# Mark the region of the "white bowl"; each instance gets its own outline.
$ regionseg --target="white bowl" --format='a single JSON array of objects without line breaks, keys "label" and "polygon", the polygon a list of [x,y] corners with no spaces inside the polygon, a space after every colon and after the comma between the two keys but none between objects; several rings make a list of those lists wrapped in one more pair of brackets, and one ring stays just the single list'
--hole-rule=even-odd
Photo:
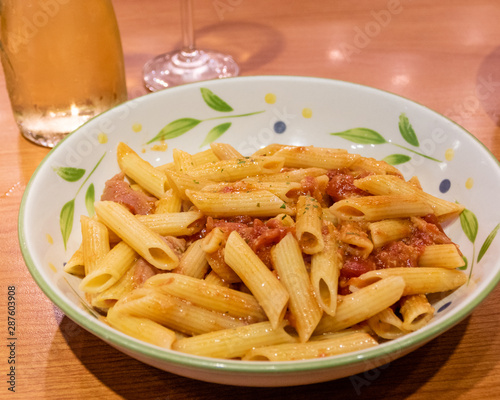
[{"label": "white bowl", "polygon": [[[500,238],[494,238],[500,219],[496,196],[500,191],[500,168],[497,160],[480,142],[458,125],[423,106],[389,93],[350,83],[316,78],[267,76],[234,78],[191,84],[162,91],[129,101],[91,120],[60,143],[37,168],[24,194],[19,216],[19,235],[22,252],[33,278],[49,298],[73,321],[123,352],[150,365],[184,376],[217,383],[252,386],[282,386],[315,383],[344,377],[374,368],[407,354],[426,343],[464,319],[493,289],[500,279]],[[305,361],[283,362],[250,362],[199,357],[167,350],[133,339],[111,328],[96,318],[82,303],[82,294],[77,292],[78,279],[63,273],[63,265],[78,247],[81,239],[77,217],[87,213],[85,202],[87,190],[93,183],[96,199],[103,190],[105,181],[117,172],[116,147],[119,141],[125,142],[155,166],[172,161],[172,149],[179,148],[191,153],[205,149],[208,134],[214,127],[231,122],[231,126],[216,140],[234,145],[245,156],[270,143],[344,148],[351,152],[379,159],[386,158],[406,162],[397,165],[407,178],[416,174],[427,192],[464,205],[468,211],[468,225],[458,220],[446,228],[447,233],[457,242],[468,261],[466,273],[471,275],[469,283],[435,302],[436,315],[431,323],[421,330],[371,349],[333,357]],[[166,125],[181,118],[191,118],[191,130],[162,142],[152,141]],[[66,249],[59,219],[63,206],[74,199],[74,226],[65,228],[67,243]],[[380,135],[371,134],[360,144],[345,136],[330,135],[359,127],[368,128]],[[410,144],[397,128],[401,114],[405,115],[412,126],[419,142]],[[70,172],[76,180],[79,171],[84,175],[73,182],[61,178],[61,171]],[[203,97],[201,88],[209,89],[208,93],[216,96]],[[182,131],[176,130],[169,133],[172,137]]]}]

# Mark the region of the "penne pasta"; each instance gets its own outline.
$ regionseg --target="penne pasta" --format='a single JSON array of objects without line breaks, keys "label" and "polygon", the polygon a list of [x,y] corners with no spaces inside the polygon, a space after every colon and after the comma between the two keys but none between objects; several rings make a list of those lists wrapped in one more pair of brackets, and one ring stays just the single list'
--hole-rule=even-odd
[{"label": "penne pasta", "polygon": [[210,146],[211,149],[215,155],[219,160],[242,159],[245,157],[232,146],[228,144],[220,143],[211,143]]},{"label": "penne pasta", "polygon": [[465,265],[465,261],[454,243],[448,244],[437,244],[426,246],[418,261],[418,265],[421,267],[426,267],[445,268],[454,269],[459,268]]},{"label": "penne pasta", "polygon": [[300,196],[297,203],[296,220],[296,235],[303,252],[307,254],[314,254],[323,250],[324,244],[322,230],[322,209],[317,200],[311,196]]},{"label": "penne pasta", "polygon": [[205,253],[202,248],[202,238],[193,242],[182,255],[179,261],[179,265],[172,271],[180,274],[190,276],[195,278],[202,279],[206,275],[209,266],[205,256]]},{"label": "penne pasta", "polygon": [[143,287],[149,287],[157,290],[162,293],[178,297],[195,305],[238,318],[247,319],[252,322],[263,321],[268,319],[254,296],[232,289],[218,285],[211,284],[203,280],[187,276],[174,273],[166,273],[153,276],[146,281]]},{"label": "penne pasta", "polygon": [[374,248],[379,248],[391,242],[402,239],[410,235],[412,230],[412,223],[407,219],[386,219],[370,223],[368,227],[373,245]]},{"label": "penne pasta", "polygon": [[343,335],[326,339],[308,342],[309,343],[285,343],[274,345],[254,348],[247,352],[242,360],[259,361],[284,361],[301,360],[338,355],[370,348],[378,345],[377,341],[367,333],[356,332],[347,335]]},{"label": "penne pasta", "polygon": [[334,316],[337,308],[338,282],[343,263],[341,254],[339,251],[339,243],[332,231],[325,236],[325,245],[322,251],[313,255],[311,259],[311,266],[310,277],[313,289],[317,300],[320,306],[326,314]]},{"label": "penne pasta", "polygon": [[289,214],[294,214],[294,210],[285,203],[279,197],[268,191],[259,190],[248,192],[217,193],[198,191],[186,190],[186,195],[195,206],[206,215],[218,218],[236,216],[243,214],[255,217],[272,217],[282,213]]},{"label": "penne pasta", "polygon": [[429,268],[425,267],[411,268],[406,268],[391,268],[371,271],[365,273],[357,278],[352,278],[349,282],[351,290],[357,290],[380,280],[395,276],[403,278],[405,283],[405,287],[403,293],[404,296],[410,295],[443,292],[456,289],[464,284],[467,279],[466,274],[458,270],[439,268]]},{"label": "penne pasta", "polygon": [[85,275],[90,273],[97,269],[98,264],[106,255],[110,250],[108,231],[104,224],[103,224],[96,219],[85,216],[81,216],[80,220],[82,233],[82,253]]},{"label": "penne pasta", "polygon": [[310,146],[285,146],[274,153],[274,156],[284,158],[284,166],[292,168],[311,168],[338,169],[350,167],[360,156],[356,154],[348,154],[345,150],[321,148]]},{"label": "penne pasta", "polygon": [[245,353],[255,347],[284,343],[292,343],[296,341],[293,337],[288,334],[284,329],[285,323],[281,322],[278,326],[274,326],[269,322],[262,322],[231,329],[221,330],[179,340],[173,344],[173,349],[183,352],[209,357],[228,358],[244,357]]},{"label": "penne pasta", "polygon": [[373,243],[370,239],[367,233],[362,229],[360,225],[353,222],[348,221],[341,226],[339,233],[339,241],[343,243],[347,248],[346,252],[353,255],[363,258],[367,258],[372,251],[374,247]]},{"label": "penne pasta", "polygon": [[290,202],[295,200],[295,194],[301,187],[300,183],[296,182],[289,182],[258,180],[245,179],[237,182],[221,182],[205,185],[201,190],[215,193],[220,192],[246,192],[264,190],[262,191],[267,191],[279,197],[283,202]]},{"label": "penne pasta", "polygon": [[[322,334],[328,332],[335,332],[352,326],[368,319],[397,302],[401,297],[405,288],[405,283],[404,279],[398,276],[389,276],[343,297],[337,307],[335,316],[324,315],[316,329],[314,334]],[[359,307],[359,304],[364,304],[364,307]]]},{"label": "penne pasta", "polygon": [[164,197],[159,199],[156,204],[155,211],[156,214],[167,213],[172,213],[181,212],[182,208],[182,200],[178,194],[171,189],[168,189]]},{"label": "penne pasta", "polygon": [[429,302],[426,296],[422,294],[417,295],[412,295],[403,297],[400,302],[400,310],[403,320],[402,327],[407,331],[414,331],[419,329],[426,325],[432,318],[435,310]]},{"label": "penne pasta", "polygon": [[148,192],[153,195],[159,198],[164,197],[169,187],[168,188],[167,178],[164,172],[152,166],[151,164],[144,160],[134,151],[130,147],[123,143],[119,143],[117,151],[117,157],[120,168],[125,174],[132,179]]},{"label": "penne pasta", "polygon": [[113,307],[108,310],[106,320],[108,324],[128,335],[140,340],[165,348],[169,349],[172,347],[172,343],[176,340],[176,336],[175,332],[149,319],[140,317],[134,317],[123,313],[117,310]]},{"label": "penne pasta", "polygon": [[342,220],[361,221],[376,221],[384,219],[401,218],[416,216],[423,216],[433,213],[432,207],[424,200],[416,198],[410,195],[382,195],[380,196],[370,196],[348,199],[339,201],[333,204],[330,209],[335,216]]},{"label": "penne pasta", "polygon": [[186,212],[177,212],[156,214],[140,215],[136,215],[136,219],[145,226],[155,232],[162,236],[179,236],[192,235],[201,230],[204,216],[200,211],[190,211]]},{"label": "penne pasta", "polygon": [[241,320],[222,313],[215,312],[202,307],[196,306],[177,297],[164,294],[156,290],[144,288],[138,288],[116,302],[114,308],[119,311],[128,315],[149,319],[165,327],[190,335],[197,335],[213,331],[224,329],[234,328],[247,325],[247,323]]},{"label": "penne pasta", "polygon": [[195,178],[197,178],[219,182],[224,181],[234,181],[257,175],[278,173],[283,166],[284,160],[279,157],[255,157],[251,158],[235,159],[224,160],[195,167],[189,170],[189,175]]},{"label": "penne pasta", "polygon": [[405,181],[399,177],[394,175],[373,175],[357,180],[353,183],[359,188],[375,195],[394,195],[409,196],[427,202],[431,207],[434,214],[442,220],[444,220],[458,216],[463,211],[464,207],[459,204],[440,199],[425,192],[417,186]]},{"label": "penne pasta", "polygon": [[86,275],[80,284],[80,289],[85,292],[90,293],[98,293],[107,289],[117,282],[126,272],[129,269],[134,265],[137,260],[138,255],[129,245],[124,242],[120,242],[111,249],[98,263],[95,270]]},{"label": "penne pasta", "polygon": [[314,295],[313,287],[310,281],[308,272],[305,265],[299,244],[292,234],[289,233],[272,249],[271,254],[273,264],[283,285],[289,294],[289,307],[290,311],[293,316],[294,325],[298,333],[301,342],[306,342],[312,334],[322,316],[323,312]]},{"label": "penne pasta", "polygon": [[83,257],[83,250],[81,244],[80,247],[76,250],[68,261],[63,268],[64,272],[68,273],[72,275],[83,277],[85,276],[85,269]]},{"label": "penne pasta", "polygon": [[160,347],[201,356],[258,361],[290,361],[332,356],[365,349],[410,333],[427,325],[435,315],[431,293],[445,293],[466,284],[467,275],[458,269],[466,264],[459,249],[439,223],[459,215],[463,207],[424,193],[417,177],[406,181],[398,170],[385,162],[352,154],[342,149],[271,144],[246,157],[229,144],[213,142],[209,149],[192,154],[173,148],[172,161],[155,168],[124,143],[118,144],[117,157],[121,173],[107,180],[103,196],[94,205],[96,217],[80,217],[82,242],[64,266],[64,271],[82,279],[79,288],[90,305],[103,315],[103,321],[127,335]]},{"label": "penne pasta", "polygon": [[250,290],[256,298],[268,317],[273,327],[277,328],[284,317],[289,298],[289,294],[276,277],[258,257],[236,231],[233,231],[228,238],[225,248],[224,260],[236,273]]},{"label": "penne pasta", "polygon": [[117,203],[109,201],[103,201],[95,203],[95,210],[100,219],[124,241],[132,248],[154,266],[160,269],[170,270],[176,267],[179,261],[178,257],[163,238],[159,234],[148,228],[143,224],[124,207]]},{"label": "penne pasta", "polygon": [[388,339],[390,340],[395,339],[408,333],[409,332],[404,326],[403,322],[394,312],[393,308],[387,308],[367,320],[369,326],[373,331],[376,335],[384,339]]}]

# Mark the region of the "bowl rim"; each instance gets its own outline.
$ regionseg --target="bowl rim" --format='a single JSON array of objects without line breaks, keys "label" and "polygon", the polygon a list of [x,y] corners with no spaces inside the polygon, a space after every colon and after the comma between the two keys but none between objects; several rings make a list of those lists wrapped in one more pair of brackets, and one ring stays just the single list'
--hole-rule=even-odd
[{"label": "bowl rim", "polygon": [[[496,274],[477,294],[458,309],[451,312],[444,320],[428,325],[426,329],[417,331],[369,349],[335,356],[308,360],[284,361],[277,362],[230,360],[198,356],[167,349],[146,343],[126,335],[98,321],[84,316],[83,311],[78,309],[58,294],[44,278],[35,264],[30,250],[27,246],[27,233],[25,229],[26,210],[32,187],[41,169],[58,149],[71,137],[84,131],[86,125],[106,114],[106,115],[136,99],[131,99],[110,109],[88,121],[58,143],[44,158],[36,168],[26,187],[21,200],[18,216],[18,236],[19,244],[24,261],[31,275],[44,294],[71,319],[76,323],[103,340],[109,343],[155,360],[189,368],[250,374],[276,373],[277,374],[312,371],[337,368],[361,362],[366,362],[398,352],[402,355],[413,347],[425,344],[463,320],[490,294],[500,281],[500,269]],[[429,112],[451,122],[477,142],[500,168],[500,163],[490,150],[475,136],[453,120],[419,103],[389,91],[347,81],[319,77],[286,75],[257,75],[255,76],[233,77],[219,80],[191,83],[167,89],[169,93],[176,92],[203,85],[215,85],[219,82],[225,84],[229,81],[257,81],[268,80],[272,81],[287,80],[295,81],[299,80],[330,84],[338,84],[359,88],[365,91],[388,95],[424,108]],[[165,95],[165,91],[144,94],[141,98]]]}]

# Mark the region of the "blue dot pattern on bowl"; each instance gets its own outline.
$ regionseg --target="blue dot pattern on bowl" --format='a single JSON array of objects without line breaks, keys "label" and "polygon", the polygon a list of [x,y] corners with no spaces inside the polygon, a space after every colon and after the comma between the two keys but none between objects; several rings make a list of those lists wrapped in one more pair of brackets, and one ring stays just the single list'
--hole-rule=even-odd
[{"label": "blue dot pattern on bowl", "polygon": [[440,307],[437,311],[437,313],[439,313],[443,311],[449,307],[452,303],[453,302],[448,302],[446,303]]},{"label": "blue dot pattern on bowl", "polygon": [[274,131],[279,134],[281,134],[285,132],[286,128],[286,124],[282,121],[279,121],[274,124]]},{"label": "blue dot pattern on bowl", "polygon": [[445,179],[442,181],[441,182],[439,186],[439,189],[441,193],[445,193],[448,192],[451,186],[451,183],[449,179]]}]

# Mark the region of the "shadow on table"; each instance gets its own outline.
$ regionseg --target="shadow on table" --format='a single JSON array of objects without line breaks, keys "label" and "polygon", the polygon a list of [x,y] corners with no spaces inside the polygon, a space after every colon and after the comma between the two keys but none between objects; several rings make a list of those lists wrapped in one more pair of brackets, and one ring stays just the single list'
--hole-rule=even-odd
[{"label": "shadow on table", "polygon": [[[77,358],[97,379],[126,400],[145,399],[154,400],[197,399],[260,399],[341,399],[352,398],[361,399],[401,399],[406,398],[434,377],[453,355],[468,327],[469,318],[460,323],[450,331],[446,332],[423,347],[404,357],[379,368],[347,378],[313,385],[279,388],[258,388],[236,387],[200,382],[168,373],[146,365],[121,353],[78,326],[67,317],[63,317],[60,323],[60,331]],[[482,377],[481,371],[470,370],[460,372],[463,378],[461,390],[467,391],[467,384],[472,388]],[[467,357],[475,358],[473,363],[469,361],[467,365],[477,365],[488,349],[488,345],[467,353]]]}]

